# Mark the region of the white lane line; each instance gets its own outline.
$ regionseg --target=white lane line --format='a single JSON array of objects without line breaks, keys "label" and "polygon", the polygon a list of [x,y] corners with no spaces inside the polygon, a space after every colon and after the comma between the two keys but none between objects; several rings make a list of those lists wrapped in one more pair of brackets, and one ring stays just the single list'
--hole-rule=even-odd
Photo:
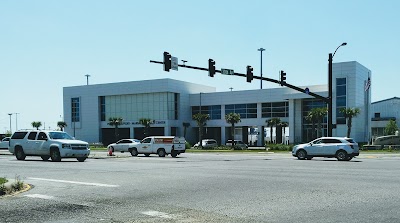
[{"label": "white lane line", "polygon": [[30,194],[28,195],[24,195],[24,196],[33,198],[37,198],[49,200],[54,199],[54,198],[55,197],[46,195],[38,194]]},{"label": "white lane line", "polygon": [[45,181],[56,182],[65,183],[76,184],[92,186],[107,187],[119,187],[119,185],[112,185],[108,184],[94,183],[82,182],[74,181],[58,180],[54,179],[36,178],[29,177],[28,179],[35,180]]},{"label": "white lane line", "polygon": [[163,212],[155,211],[150,210],[152,211],[140,212],[143,214],[154,217],[166,218],[167,219],[174,219],[176,216]]}]

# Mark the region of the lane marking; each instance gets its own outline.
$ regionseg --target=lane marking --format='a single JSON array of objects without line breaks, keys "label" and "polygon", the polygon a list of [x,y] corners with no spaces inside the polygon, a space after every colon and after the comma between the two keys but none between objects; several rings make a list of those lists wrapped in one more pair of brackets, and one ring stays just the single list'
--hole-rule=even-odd
[{"label": "lane marking", "polygon": [[174,219],[176,216],[163,212],[155,211],[149,210],[151,211],[141,212],[142,214],[154,217],[158,217],[168,219]]},{"label": "lane marking", "polygon": [[83,182],[73,181],[59,180],[53,179],[37,178],[29,177],[28,179],[34,180],[45,181],[56,182],[65,183],[76,184],[92,186],[107,187],[119,187],[119,185],[112,185],[108,184],[94,183]]},{"label": "lane marking", "polygon": [[37,198],[49,200],[55,199],[53,198],[55,197],[46,195],[38,194],[30,194],[28,195],[24,195],[24,196],[33,198]]}]

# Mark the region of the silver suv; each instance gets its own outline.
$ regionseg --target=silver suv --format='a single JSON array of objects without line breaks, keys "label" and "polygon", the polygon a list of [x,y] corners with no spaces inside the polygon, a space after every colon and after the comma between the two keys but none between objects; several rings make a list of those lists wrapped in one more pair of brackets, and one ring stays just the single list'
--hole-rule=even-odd
[{"label": "silver suv", "polygon": [[312,141],[308,143],[294,146],[292,150],[292,155],[297,158],[301,160],[307,159],[310,160],[314,157],[327,157],[331,158],[334,157],[341,161],[349,161],[355,156],[359,156],[359,147],[357,143],[351,138],[341,137],[322,137]]},{"label": "silver suv", "polygon": [[10,141],[9,151],[16,156],[17,160],[25,160],[26,156],[39,156],[45,161],[51,158],[52,161],[59,162],[63,158],[76,158],[80,162],[84,162],[89,155],[90,151],[88,143],[80,140],[76,140],[65,132],[57,131],[47,131],[34,130],[30,131],[18,131],[13,134]]}]

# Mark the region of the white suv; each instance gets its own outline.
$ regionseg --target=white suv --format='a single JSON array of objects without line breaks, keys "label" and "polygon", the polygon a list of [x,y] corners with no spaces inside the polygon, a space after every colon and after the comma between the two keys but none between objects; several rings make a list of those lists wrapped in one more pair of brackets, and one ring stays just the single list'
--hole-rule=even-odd
[{"label": "white suv", "polygon": [[351,160],[355,156],[359,156],[359,147],[357,143],[353,139],[344,137],[322,137],[312,141],[308,143],[294,146],[292,150],[292,155],[302,160],[307,159],[311,159],[314,157],[336,157],[340,161],[347,161]]},{"label": "white suv", "polygon": [[18,131],[13,134],[10,141],[9,151],[14,154],[18,160],[25,160],[25,156],[39,156],[45,161],[51,158],[52,161],[59,162],[63,158],[76,158],[80,162],[84,162],[89,155],[90,151],[89,146],[87,142],[76,140],[65,132],[59,131],[47,131],[34,130],[30,131]]}]

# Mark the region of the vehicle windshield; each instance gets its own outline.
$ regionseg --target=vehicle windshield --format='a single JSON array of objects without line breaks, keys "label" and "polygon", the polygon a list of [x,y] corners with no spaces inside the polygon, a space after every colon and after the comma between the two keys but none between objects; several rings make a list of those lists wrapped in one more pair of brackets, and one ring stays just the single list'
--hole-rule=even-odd
[{"label": "vehicle windshield", "polygon": [[52,139],[63,139],[72,140],[75,139],[68,134],[64,132],[49,132],[49,137]]}]

